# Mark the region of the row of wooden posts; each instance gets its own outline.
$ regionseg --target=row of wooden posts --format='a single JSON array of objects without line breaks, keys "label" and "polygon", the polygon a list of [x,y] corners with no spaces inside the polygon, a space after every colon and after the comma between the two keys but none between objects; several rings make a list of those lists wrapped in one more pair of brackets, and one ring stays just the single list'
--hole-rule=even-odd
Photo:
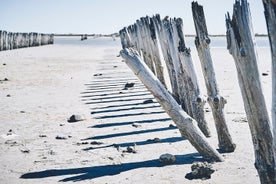
[{"label": "row of wooden posts", "polygon": [[31,47],[43,45],[52,44],[54,43],[54,35],[52,34],[34,33],[36,32],[26,33],[20,33],[10,32],[2,30],[0,30],[0,51],[9,50],[27,47]]},{"label": "row of wooden posts", "polygon": [[[151,17],[143,17],[134,24],[124,28],[120,32],[121,43],[123,48],[121,55],[127,64],[144,84],[157,100],[179,128],[181,135],[189,140],[190,142],[204,158],[216,161],[223,161],[221,155],[210,145],[205,137],[209,137],[210,133],[204,115],[204,107],[205,101],[201,96],[197,78],[194,68],[190,49],[185,46],[185,37],[183,31],[183,21],[179,18],[167,18],[161,19],[159,15]],[[234,8],[232,20],[228,12],[226,17],[226,21],[228,49],[235,61],[240,86],[244,102],[245,109],[253,141],[255,153],[255,165],[260,177],[261,183],[276,184],[276,178],[276,66],[276,3],[272,0],[264,0],[265,16],[267,22],[268,32],[271,47],[272,57],[272,94],[273,98],[272,107],[272,121],[274,136],[271,130],[266,105],[262,91],[259,73],[257,65],[258,60],[255,47],[249,6],[246,0],[235,0]],[[220,151],[229,152],[233,152],[236,146],[233,142],[227,127],[223,111],[226,101],[219,93],[211,55],[209,46],[210,40],[207,29],[203,8],[196,2],[192,2],[192,8],[193,16],[196,33],[195,42],[201,64],[208,96],[207,100],[211,108],[217,132]]]}]

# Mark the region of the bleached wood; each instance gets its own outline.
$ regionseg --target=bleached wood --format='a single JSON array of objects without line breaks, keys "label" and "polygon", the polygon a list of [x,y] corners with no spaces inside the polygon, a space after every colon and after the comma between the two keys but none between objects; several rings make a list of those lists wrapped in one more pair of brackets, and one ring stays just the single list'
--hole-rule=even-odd
[{"label": "bleached wood", "polygon": [[274,158],[276,161],[276,1],[270,0],[263,0],[263,3],[265,11],[265,16],[267,25],[268,35],[270,43],[271,53],[272,66],[271,70],[272,76],[272,107],[271,111],[272,117],[273,135],[273,144]]},{"label": "bleached wood", "polygon": [[190,142],[198,151],[204,158],[209,159],[215,161],[223,161],[223,159],[219,153],[214,149],[209,144],[204,136],[197,127],[195,120],[190,117],[187,113],[185,113],[174,99],[168,92],[161,83],[151,71],[140,56],[139,56],[138,52],[132,49],[124,49],[120,52],[126,63],[138,77],[152,94],[153,94],[156,99],[167,113],[173,120],[178,127],[182,136],[188,139]]},{"label": "bleached wood", "polygon": [[201,96],[197,77],[191,56],[190,49],[186,47],[185,43],[185,39],[183,31],[183,22],[181,18],[179,18],[174,20],[174,21],[173,27],[176,40],[175,38],[175,45],[178,50],[179,60],[181,63],[184,79],[185,77],[185,83],[186,91],[188,96],[188,100],[191,102],[186,105],[190,105],[190,108],[191,112],[189,115],[193,117],[198,123],[199,128],[203,132],[206,137],[210,137],[210,131],[207,125],[207,123],[205,119],[204,110],[204,106],[205,102],[203,98]]},{"label": "bleached wood", "polygon": [[185,78],[182,66],[178,55],[178,51],[176,45],[176,36],[173,27],[174,22],[171,22],[174,20],[170,19],[169,20],[165,19],[167,20],[163,20],[163,24],[165,33],[164,34],[171,59],[172,60],[168,60],[168,62],[173,62],[169,64],[173,67],[173,70],[175,73],[177,85],[177,92],[173,92],[176,93],[180,103],[185,112],[189,114],[193,113],[192,112],[189,98],[185,85],[186,85]]},{"label": "bleached wood", "polygon": [[4,50],[3,49],[3,32],[4,31],[0,30],[0,51]]},{"label": "bleached wood", "polygon": [[228,50],[233,57],[236,65],[238,75],[239,83],[241,90],[248,122],[251,132],[255,154],[255,166],[258,172],[262,184],[275,184],[276,180],[275,163],[272,146],[272,133],[270,127],[269,119],[260,81],[260,75],[258,69],[258,60],[254,40],[254,34],[251,21],[251,17],[247,1],[245,0],[235,1],[232,19],[230,19],[229,13],[226,18]]},{"label": "bleached wood", "polygon": [[9,32],[2,30],[0,30],[0,51],[5,50],[9,50],[27,47],[43,45],[49,44],[53,44],[54,42],[54,36],[53,34],[49,34],[29,33],[19,33]]},{"label": "bleached wood", "polygon": [[159,35],[160,46],[162,51],[164,60],[167,68],[171,86],[171,92],[174,98],[179,103],[180,103],[178,89],[178,85],[177,81],[176,72],[174,68],[171,54],[167,40],[167,31],[166,27],[162,21],[161,20],[159,15],[156,15],[153,19],[156,25],[157,30],[158,30],[157,34]]},{"label": "bleached wood", "polygon": [[226,101],[222,96],[220,96],[215,75],[215,73],[212,60],[209,46],[210,40],[208,33],[204,14],[203,9],[197,2],[193,2],[192,5],[193,16],[196,32],[196,37],[195,42],[198,53],[200,59],[202,70],[204,77],[208,95],[208,102],[211,108],[215,123],[218,137],[219,147],[222,151],[227,152],[233,152],[237,146],[233,142],[226,123],[223,110],[225,105]]}]

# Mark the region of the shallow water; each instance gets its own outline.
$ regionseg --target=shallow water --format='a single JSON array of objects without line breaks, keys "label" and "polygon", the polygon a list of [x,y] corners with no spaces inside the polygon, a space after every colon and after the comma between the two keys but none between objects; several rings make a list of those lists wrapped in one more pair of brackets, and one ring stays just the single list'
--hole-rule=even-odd
[{"label": "shallow water", "polygon": [[[110,37],[99,37],[95,38],[91,37],[88,37],[88,39],[83,41],[80,40],[80,36],[62,37],[57,36],[56,38],[55,36],[55,44],[83,45],[84,46],[102,46],[106,45],[113,46],[119,46],[120,48],[120,39],[118,38],[114,39]],[[227,48],[227,44],[226,37],[221,36],[223,37],[211,37],[211,45],[209,46],[216,48]],[[258,47],[263,48],[269,47],[269,42],[267,37],[256,37],[256,43]],[[195,47],[194,41],[194,37],[186,37],[186,46],[191,48]]]}]

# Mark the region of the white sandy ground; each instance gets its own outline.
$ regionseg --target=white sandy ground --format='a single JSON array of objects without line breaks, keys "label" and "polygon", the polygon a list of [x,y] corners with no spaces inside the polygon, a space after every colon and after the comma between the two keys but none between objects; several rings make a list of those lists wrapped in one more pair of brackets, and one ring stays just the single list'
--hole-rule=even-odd
[{"label": "white sandy ground", "polygon": [[[196,151],[187,140],[183,140],[177,130],[169,127],[172,122],[157,103],[147,104],[142,104],[143,100],[153,98],[145,89],[123,62],[117,57],[120,47],[104,45],[100,46],[64,45],[57,44],[39,47],[0,52],[0,80],[8,77],[9,81],[0,82],[0,184],[23,183],[51,183],[68,182],[87,183],[159,183],[175,183],[250,184],[259,183],[258,175],[254,167],[254,156],[250,132],[247,123],[243,121],[245,117],[233,59],[225,48],[213,48],[212,51],[220,92],[228,101],[225,107],[225,115],[233,140],[237,145],[236,152],[223,154],[225,161],[220,163],[214,163],[213,167],[216,171],[209,180],[188,180],[184,177],[190,170],[191,164],[196,161],[202,161]],[[266,98],[270,107],[271,92],[270,81],[270,58],[269,49],[258,49],[261,60],[260,72],[267,72],[269,76],[261,76]],[[212,136],[209,140],[213,146],[217,148],[217,139],[211,112],[206,112],[206,118],[212,131]],[[159,155],[169,153],[176,155],[176,163],[171,165],[164,165],[158,162]],[[87,120],[68,124],[67,119],[73,114],[82,114]],[[125,83],[130,80],[136,82],[133,90],[122,90]],[[198,73],[200,69],[196,51],[192,48],[192,54]],[[126,147],[135,144],[137,153],[125,153]],[[201,73],[199,77],[203,95],[207,97]],[[153,143],[146,140],[160,137],[160,143]],[[91,145],[91,141],[100,141],[103,145]],[[66,137],[66,140],[56,140],[57,135]],[[116,144],[121,147],[117,150],[112,144]],[[132,127],[133,122],[140,126]],[[98,73],[103,75],[93,76]]]}]

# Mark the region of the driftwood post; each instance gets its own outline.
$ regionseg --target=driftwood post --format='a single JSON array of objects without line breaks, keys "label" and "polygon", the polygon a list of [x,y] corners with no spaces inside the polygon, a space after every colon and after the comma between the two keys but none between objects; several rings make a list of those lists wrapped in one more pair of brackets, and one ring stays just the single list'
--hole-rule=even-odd
[{"label": "driftwood post", "polygon": [[178,48],[178,52],[179,60],[181,63],[184,79],[185,77],[185,85],[187,94],[190,101],[190,102],[191,103],[186,105],[190,105],[191,112],[189,115],[193,117],[198,123],[199,128],[203,132],[206,137],[210,137],[210,131],[207,125],[207,123],[205,119],[204,110],[204,106],[205,102],[201,96],[199,87],[196,73],[194,68],[193,63],[191,56],[190,49],[186,47],[185,42],[183,30],[183,22],[181,18],[179,18],[174,20],[173,28],[174,30],[176,48]]},{"label": "driftwood post", "polygon": [[3,32],[4,31],[0,30],[0,51],[4,50],[3,49]]},{"label": "driftwood post", "polygon": [[271,52],[272,60],[272,66],[271,70],[272,76],[272,116],[273,134],[274,136],[273,141],[274,159],[276,159],[276,1],[274,0],[263,0],[263,3],[265,11],[265,16],[267,25],[268,35],[270,43]]},{"label": "driftwood post", "polygon": [[202,5],[201,7],[197,2],[192,2],[192,8],[193,16],[196,32],[197,35],[195,41],[196,46],[199,56],[201,64],[207,90],[208,96],[208,103],[210,104],[212,111],[217,131],[219,146],[220,149],[225,152],[233,152],[236,146],[233,142],[229,132],[227,126],[224,115],[223,109],[226,101],[219,93],[216,80],[215,73],[213,65],[209,47],[210,39],[208,34],[207,29],[205,18]]},{"label": "driftwood post", "polygon": [[120,53],[124,59],[126,63],[133,71],[148,89],[154,96],[164,109],[177,125],[183,137],[187,138],[190,142],[198,151],[204,158],[209,159],[215,161],[223,161],[223,159],[217,151],[211,147],[204,136],[200,131],[195,124],[196,124],[195,120],[191,118],[188,114],[184,112],[178,104],[161,83],[151,71],[140,56],[137,51],[130,49],[123,49]]},{"label": "driftwood post", "polygon": [[230,53],[234,58],[238,74],[239,82],[244,102],[245,109],[253,141],[255,153],[255,166],[259,174],[260,180],[262,184],[275,184],[276,182],[275,162],[273,154],[272,143],[272,133],[270,129],[269,119],[265,102],[262,90],[258,68],[257,54],[254,42],[254,33],[252,28],[251,17],[247,1],[245,0],[240,0],[235,2],[232,19],[231,21],[229,13],[226,18],[228,48]]},{"label": "driftwood post", "polygon": [[176,101],[180,103],[178,90],[178,86],[176,72],[174,68],[172,59],[172,55],[170,51],[169,46],[167,39],[167,31],[168,31],[163,20],[162,22],[159,15],[155,15],[157,16],[153,17],[153,20],[156,26],[157,32],[159,39],[161,48],[163,55],[164,61],[165,59],[165,64],[166,64],[169,76],[172,90],[172,94]]}]

